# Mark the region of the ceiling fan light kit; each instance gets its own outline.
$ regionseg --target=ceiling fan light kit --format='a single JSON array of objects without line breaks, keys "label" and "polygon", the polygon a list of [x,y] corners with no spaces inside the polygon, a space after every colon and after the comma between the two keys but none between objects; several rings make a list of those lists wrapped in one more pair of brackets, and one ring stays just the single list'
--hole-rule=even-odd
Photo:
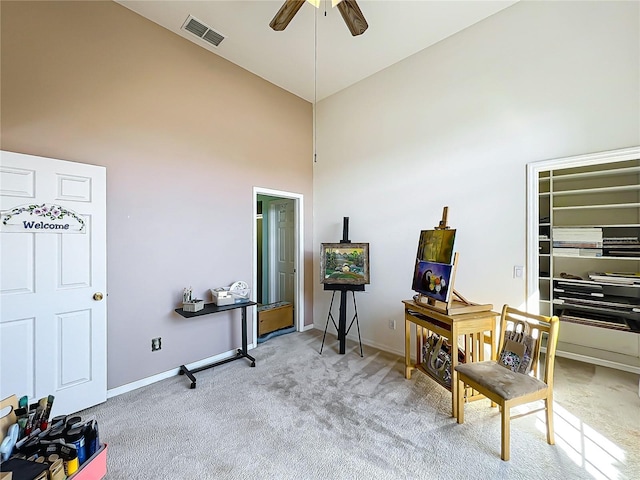
[{"label": "ceiling fan light kit", "polygon": [[[320,8],[321,4],[323,0],[305,0],[310,3],[315,6],[313,7]],[[343,0],[332,0],[332,8],[334,7],[342,1]]]},{"label": "ceiling fan light kit", "polygon": [[[365,32],[368,28],[368,24],[355,0],[332,0],[332,7],[337,6],[346,25],[353,36],[359,35]],[[286,0],[269,24],[274,31],[280,31],[284,30],[306,1],[318,8],[320,7],[322,0]]]}]

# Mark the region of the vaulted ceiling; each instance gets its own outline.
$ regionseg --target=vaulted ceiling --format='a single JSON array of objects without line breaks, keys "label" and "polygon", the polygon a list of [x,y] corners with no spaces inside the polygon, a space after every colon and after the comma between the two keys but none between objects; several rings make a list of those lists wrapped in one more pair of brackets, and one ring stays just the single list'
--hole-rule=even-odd
[{"label": "vaulted ceiling", "polygon": [[[318,101],[390,66],[514,4],[519,0],[432,0],[357,0],[369,26],[366,32],[356,37],[351,35],[337,9],[331,7],[331,0],[322,0],[319,9],[306,2],[284,31],[276,32],[269,27],[269,23],[285,0],[249,0],[181,1],[115,0],[120,4],[144,17],[286,90],[311,102]],[[224,37],[217,47],[183,29],[189,15]]]}]

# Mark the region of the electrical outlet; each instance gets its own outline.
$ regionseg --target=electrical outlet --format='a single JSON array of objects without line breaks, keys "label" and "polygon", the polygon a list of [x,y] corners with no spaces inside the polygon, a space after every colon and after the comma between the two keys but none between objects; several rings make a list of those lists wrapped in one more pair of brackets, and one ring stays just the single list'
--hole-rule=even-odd
[{"label": "electrical outlet", "polygon": [[156,337],[151,340],[151,351],[153,352],[161,349],[161,337]]},{"label": "electrical outlet", "polygon": [[516,278],[523,278],[524,271],[524,267],[523,266],[515,265],[513,269],[513,277]]},{"label": "electrical outlet", "polygon": [[396,328],[396,320],[394,319],[390,319],[389,322],[388,327],[389,325],[389,329],[395,330]]}]

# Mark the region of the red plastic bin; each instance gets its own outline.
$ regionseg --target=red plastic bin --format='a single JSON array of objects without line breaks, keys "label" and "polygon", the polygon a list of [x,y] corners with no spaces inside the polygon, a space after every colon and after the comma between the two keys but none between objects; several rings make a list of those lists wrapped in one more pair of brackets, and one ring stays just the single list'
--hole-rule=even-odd
[{"label": "red plastic bin", "polygon": [[107,443],[101,445],[100,449],[93,454],[78,470],[78,471],[69,477],[68,480],[99,480],[105,477],[107,470]]}]

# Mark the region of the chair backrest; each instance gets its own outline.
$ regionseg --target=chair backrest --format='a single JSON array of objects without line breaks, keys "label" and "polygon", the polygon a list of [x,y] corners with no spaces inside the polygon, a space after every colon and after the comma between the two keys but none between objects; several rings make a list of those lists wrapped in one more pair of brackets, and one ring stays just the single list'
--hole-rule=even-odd
[{"label": "chair backrest", "polygon": [[[505,338],[511,338],[514,331],[525,333],[533,338],[531,356],[531,370],[534,375],[551,387],[553,382],[553,374],[559,326],[559,320],[557,316],[551,317],[529,313],[504,305],[501,316],[498,349],[498,359],[500,359],[505,345]],[[539,366],[541,346],[545,348],[544,363],[544,369],[540,372]],[[538,374],[543,373],[542,377]]]}]

